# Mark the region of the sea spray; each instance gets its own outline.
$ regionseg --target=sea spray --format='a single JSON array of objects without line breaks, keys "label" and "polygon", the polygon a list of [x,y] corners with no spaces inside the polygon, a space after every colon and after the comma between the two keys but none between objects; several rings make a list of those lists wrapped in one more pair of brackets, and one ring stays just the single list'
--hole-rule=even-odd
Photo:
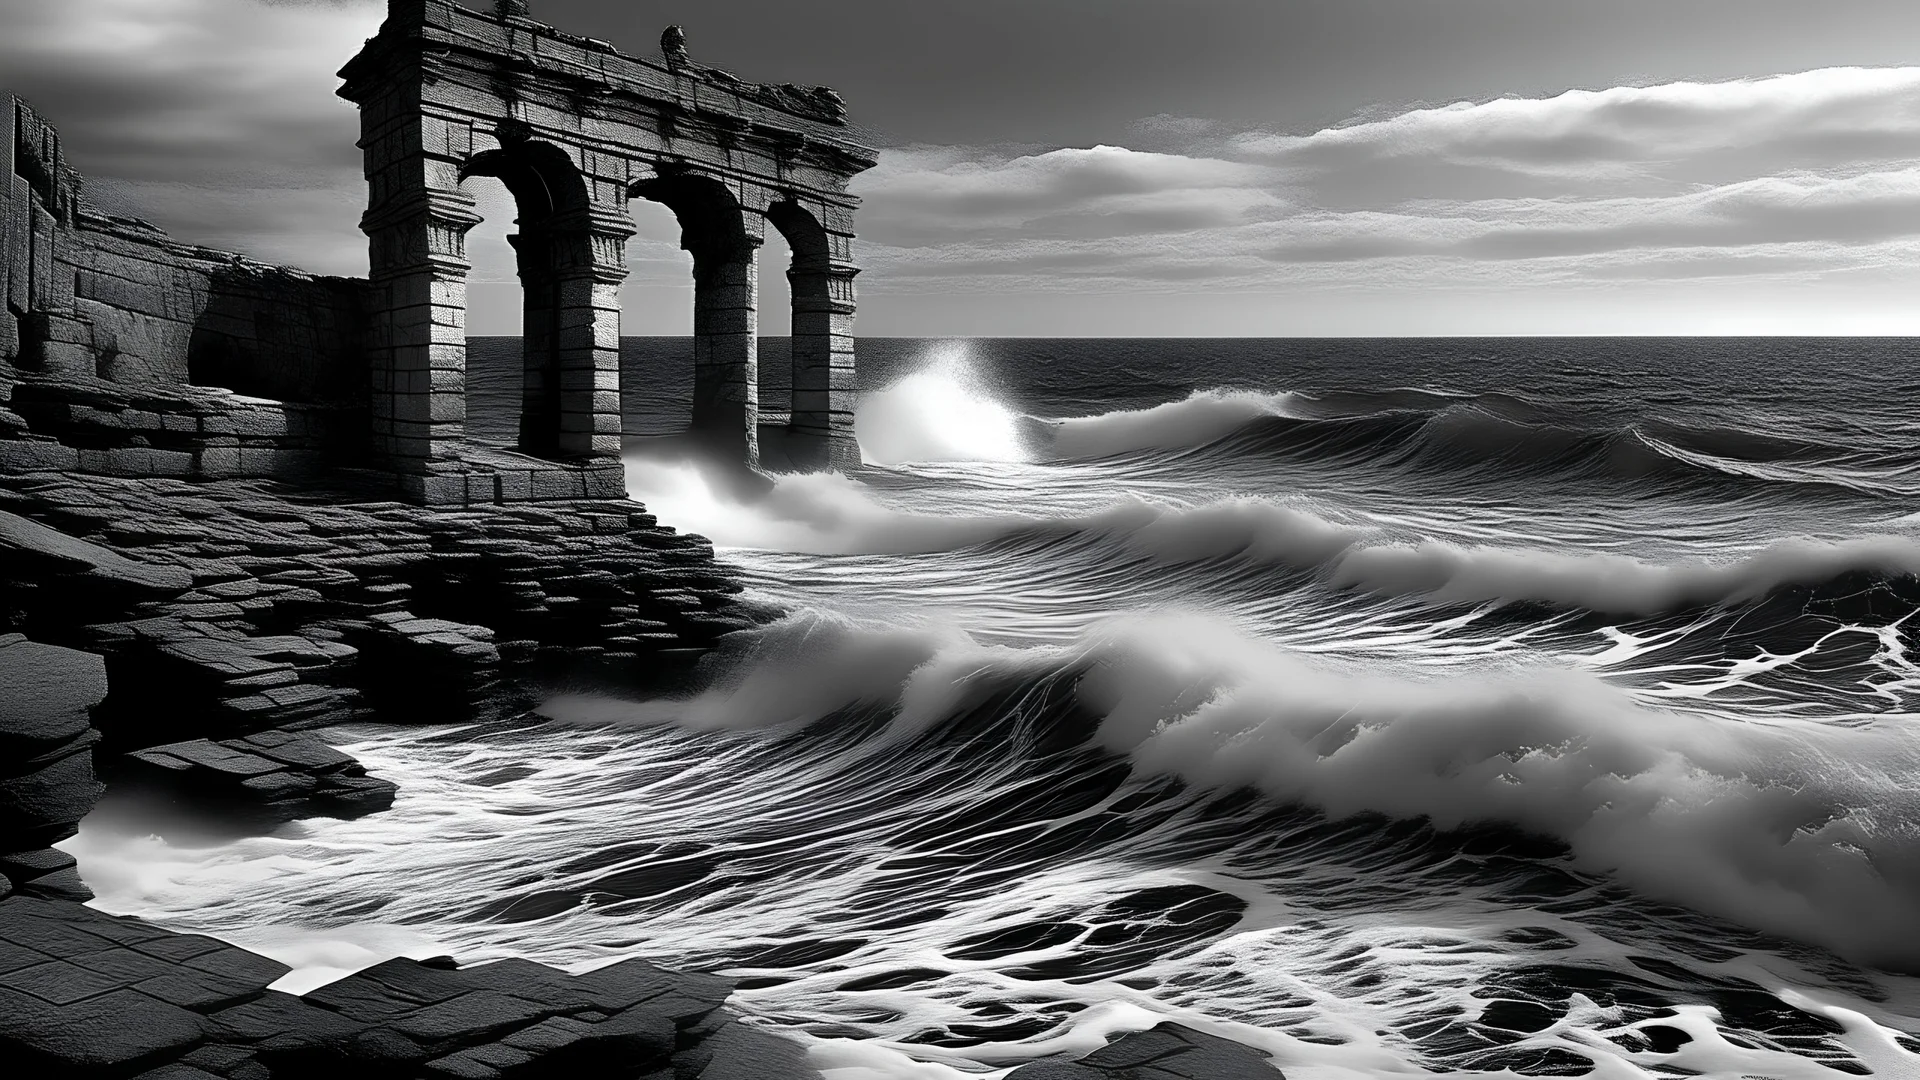
[{"label": "sea spray", "polygon": [[[1805,938],[1881,964],[1920,969],[1920,949],[1904,931],[1920,897],[1920,731],[1896,725],[1859,730],[1784,719],[1763,726],[1650,708],[1582,671],[1553,669],[1446,680],[1396,678],[1331,670],[1204,618],[1127,617],[1099,625],[1072,647],[1021,650],[979,646],[945,635],[838,624],[809,614],[769,632],[766,648],[777,664],[749,666],[738,685],[677,706],[697,725],[739,726],[824,716],[834,687],[863,688],[843,706],[899,686],[892,738],[934,729],[987,694],[1055,676],[1076,683],[1075,698],[1098,723],[1098,742],[1141,767],[1225,791],[1248,785],[1340,818],[1368,812],[1429,821],[1441,830],[1497,822],[1565,841],[1578,861],[1659,898],[1676,900],[1788,937]],[[621,711],[561,702],[549,712],[604,722]],[[654,704],[630,712],[657,718],[673,707]],[[792,692],[777,704],[768,698],[782,684]]]},{"label": "sea spray", "polygon": [[856,417],[856,432],[866,461],[880,465],[927,461],[1024,461],[1030,456],[1021,433],[1017,413],[994,396],[981,370],[972,362],[963,343],[941,346],[917,370],[863,397]]}]

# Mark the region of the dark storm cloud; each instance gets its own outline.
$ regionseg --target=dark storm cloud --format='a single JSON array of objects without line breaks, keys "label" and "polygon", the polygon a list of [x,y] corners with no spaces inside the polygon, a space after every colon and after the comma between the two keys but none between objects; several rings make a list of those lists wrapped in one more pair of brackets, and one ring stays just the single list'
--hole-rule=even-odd
[{"label": "dark storm cloud", "polygon": [[356,225],[365,200],[354,109],[332,95],[334,72],[377,27],[385,8],[379,0],[271,4],[243,0],[0,0],[0,83],[26,98],[62,131],[69,159],[89,178],[88,193],[108,210],[150,218],[186,239],[234,248],[263,259],[292,262],[323,272],[365,273],[365,242]]}]

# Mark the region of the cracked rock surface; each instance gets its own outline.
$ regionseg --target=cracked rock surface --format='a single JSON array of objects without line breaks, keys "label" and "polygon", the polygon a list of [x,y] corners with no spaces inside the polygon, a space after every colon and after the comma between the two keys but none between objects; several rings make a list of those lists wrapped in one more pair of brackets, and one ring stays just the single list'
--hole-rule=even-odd
[{"label": "cracked rock surface", "polygon": [[797,1045],[744,1023],[722,1004],[733,988],[732,979],[677,973],[631,958],[576,976],[520,959],[452,969],[396,958],[299,996],[267,989],[288,967],[210,937],[170,932],[135,919],[111,916],[74,903],[15,896],[0,902],[0,1057],[21,1076],[159,1080],[311,1080],[322,1077],[504,1079],[519,1077],[640,1078],[683,1080],[803,1080],[816,1076]]}]

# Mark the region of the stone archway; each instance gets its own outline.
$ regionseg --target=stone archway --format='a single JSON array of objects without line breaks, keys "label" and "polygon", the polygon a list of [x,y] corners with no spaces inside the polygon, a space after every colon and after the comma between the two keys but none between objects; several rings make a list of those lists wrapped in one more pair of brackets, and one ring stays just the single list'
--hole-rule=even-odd
[{"label": "stone archway", "polygon": [[359,105],[370,205],[361,223],[370,240],[371,293],[368,305],[372,450],[410,492],[431,501],[473,499],[485,486],[460,479],[479,459],[469,451],[464,462],[466,231],[480,220],[463,180],[496,175],[513,191],[520,211],[517,260],[527,295],[525,381],[519,442],[540,469],[577,470],[582,481],[548,484],[553,492],[617,486],[621,437],[618,288],[625,275],[624,243],[634,231],[625,206],[634,196],[660,201],[675,212],[694,262],[696,379],[693,428],[710,446],[747,465],[758,464],[756,251],[770,219],[795,250],[796,398],[792,423],[804,467],[840,467],[859,461],[851,427],[853,282],[851,177],[875,164],[876,153],[853,138],[839,96],[826,88],[751,83],[690,60],[679,36],[660,58],[639,58],[533,21],[522,3],[497,3],[485,13],[445,0],[387,0],[388,15],[377,36],[341,71],[341,95]]},{"label": "stone archway", "polygon": [[694,284],[694,386],[690,434],[716,457],[753,466],[759,465],[757,327],[758,279],[757,254],[762,238],[759,215],[748,213],[725,183],[702,172],[668,166],[629,186],[632,197],[658,202],[673,212],[681,227],[681,247],[692,255]]},{"label": "stone archway", "polygon": [[791,288],[792,312],[791,320],[793,402],[787,431],[788,456],[795,467],[806,469],[842,469],[860,464],[860,456],[853,432],[854,406],[857,392],[852,325],[855,309],[854,277],[860,272],[852,265],[849,250],[850,236],[830,234],[817,214],[789,195],[771,204],[765,216],[785,238],[793,256],[787,275]]},{"label": "stone archway", "polygon": [[[460,179],[487,175],[501,180],[515,199],[519,232],[509,236],[523,289],[523,378],[517,444],[521,451],[547,457],[577,457],[618,452],[618,344],[620,315],[616,290],[626,271],[621,261],[603,265],[593,255],[596,235],[616,243],[632,232],[613,212],[596,212],[581,174],[565,151],[549,143],[502,140],[502,148],[476,153],[461,166]],[[615,396],[611,403],[595,399],[604,392]],[[610,352],[600,345],[603,336],[614,343]]]}]

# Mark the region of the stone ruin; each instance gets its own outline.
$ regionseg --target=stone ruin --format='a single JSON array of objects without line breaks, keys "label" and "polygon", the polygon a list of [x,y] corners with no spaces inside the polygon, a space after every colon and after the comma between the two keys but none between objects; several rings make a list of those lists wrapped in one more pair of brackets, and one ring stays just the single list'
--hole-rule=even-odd
[{"label": "stone ruin", "polygon": [[[103,214],[86,200],[54,129],[20,99],[0,99],[0,475],[50,469],[130,477],[355,479],[429,506],[622,497],[619,296],[631,198],[659,201],[676,214],[694,274],[694,399],[690,433],[713,454],[758,467],[757,253],[770,223],[792,249],[793,403],[783,440],[793,467],[824,470],[858,463],[853,431],[855,277],[851,178],[874,164],[874,152],[851,138],[840,97],[825,88],[753,84],[688,58],[684,35],[669,29],[660,60],[637,58],[529,19],[524,0],[475,11],[444,0],[391,0],[380,32],[342,69],[340,95],[360,107],[368,190],[369,279],[320,277],[174,241],[146,222]],[[495,176],[516,200],[518,233],[512,238],[524,291],[524,385],[515,445],[483,446],[466,436],[466,234],[480,219],[467,180]]]}]

